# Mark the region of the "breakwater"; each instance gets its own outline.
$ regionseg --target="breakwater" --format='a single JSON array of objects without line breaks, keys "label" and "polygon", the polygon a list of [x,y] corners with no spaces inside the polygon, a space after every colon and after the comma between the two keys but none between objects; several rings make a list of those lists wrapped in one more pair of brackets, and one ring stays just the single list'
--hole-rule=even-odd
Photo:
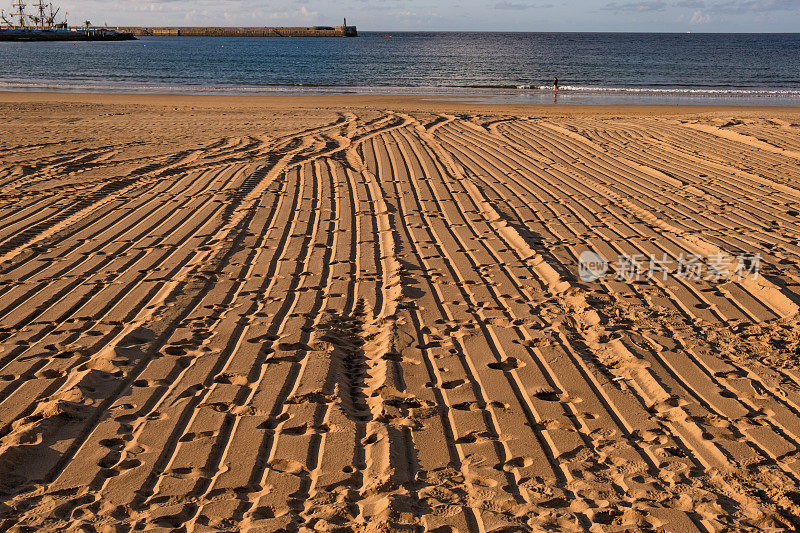
[{"label": "breakwater", "polygon": [[299,27],[119,27],[114,29],[121,32],[129,32],[136,36],[152,36],[175,37],[183,36],[202,37],[354,37],[358,36],[357,27],[344,25],[335,27],[327,26]]}]

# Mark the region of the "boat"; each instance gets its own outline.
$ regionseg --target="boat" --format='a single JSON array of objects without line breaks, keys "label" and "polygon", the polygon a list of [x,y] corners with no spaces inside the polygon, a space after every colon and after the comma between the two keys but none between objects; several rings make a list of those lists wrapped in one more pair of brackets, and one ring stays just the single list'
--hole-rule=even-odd
[{"label": "boat", "polygon": [[55,41],[114,41],[133,40],[137,38],[131,33],[118,31],[102,27],[93,27],[88,21],[83,28],[69,28],[67,21],[55,22],[61,8],[54,8],[53,3],[45,3],[41,0],[32,5],[39,10],[37,14],[29,15],[26,11],[26,5],[23,0],[18,0],[13,5],[14,10],[13,15],[0,10],[0,19],[3,23],[0,27],[0,41],[50,42]]},{"label": "boat", "polygon": [[43,30],[26,28],[0,28],[0,41],[94,41],[113,41],[136,40],[134,34],[121,32],[105,28]]}]

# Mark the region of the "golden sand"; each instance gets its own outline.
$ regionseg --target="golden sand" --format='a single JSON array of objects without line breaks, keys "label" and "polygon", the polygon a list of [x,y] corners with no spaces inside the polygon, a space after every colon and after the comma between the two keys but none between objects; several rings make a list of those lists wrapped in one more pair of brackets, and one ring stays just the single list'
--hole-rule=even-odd
[{"label": "golden sand", "polygon": [[[390,97],[221,98],[217,97],[3,94],[0,102],[0,529],[113,531],[126,529],[200,531],[565,531],[787,529],[800,527],[800,268],[800,110],[771,108],[538,107],[470,105],[462,102]],[[714,255],[760,257],[760,276],[679,277],[677,259],[695,253],[706,268]],[[614,262],[622,254],[671,260],[667,273],[624,280]],[[578,275],[578,257],[590,249],[611,262],[609,275],[585,282]]]}]

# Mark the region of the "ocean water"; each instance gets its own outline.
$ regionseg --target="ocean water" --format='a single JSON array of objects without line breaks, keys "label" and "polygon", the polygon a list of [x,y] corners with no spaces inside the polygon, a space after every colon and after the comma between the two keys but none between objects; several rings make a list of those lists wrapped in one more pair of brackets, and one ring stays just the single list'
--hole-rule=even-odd
[{"label": "ocean water", "polygon": [[[0,43],[0,90],[133,92],[223,94],[343,93],[430,94],[495,102],[632,103],[800,105],[800,34],[660,34],[564,33],[369,33],[350,39],[305,38],[143,38],[137,41],[98,43]],[[559,77],[561,89],[556,97],[551,88],[553,76]]]}]

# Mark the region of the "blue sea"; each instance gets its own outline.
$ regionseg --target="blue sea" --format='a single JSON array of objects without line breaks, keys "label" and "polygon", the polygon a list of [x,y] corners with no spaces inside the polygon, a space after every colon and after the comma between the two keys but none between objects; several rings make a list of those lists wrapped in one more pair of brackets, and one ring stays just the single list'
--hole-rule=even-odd
[{"label": "blue sea", "polygon": [[[126,42],[50,43],[0,43],[0,90],[159,93],[236,94],[377,94],[427,94],[505,103],[578,103],[800,105],[800,34],[492,33],[389,33],[367,32],[356,38],[147,38]],[[553,77],[558,76],[561,88],[555,97],[551,88]]]}]

